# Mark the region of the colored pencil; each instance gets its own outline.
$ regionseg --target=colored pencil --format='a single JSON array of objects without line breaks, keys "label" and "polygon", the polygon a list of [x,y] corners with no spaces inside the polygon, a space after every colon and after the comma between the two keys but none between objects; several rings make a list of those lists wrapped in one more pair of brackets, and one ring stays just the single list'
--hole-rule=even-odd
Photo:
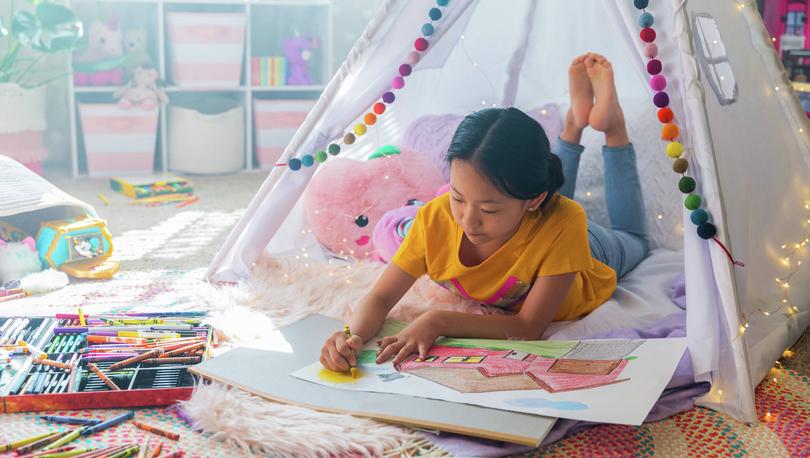
[{"label": "colored pencil", "polygon": [[97,377],[103,381],[111,390],[120,390],[120,388],[108,377],[93,363],[89,363],[88,368],[97,375]]},{"label": "colored pencil", "polygon": [[164,430],[155,426],[142,423],[138,421],[133,421],[132,423],[135,427],[172,440],[176,441],[180,439],[180,434],[170,431]]}]

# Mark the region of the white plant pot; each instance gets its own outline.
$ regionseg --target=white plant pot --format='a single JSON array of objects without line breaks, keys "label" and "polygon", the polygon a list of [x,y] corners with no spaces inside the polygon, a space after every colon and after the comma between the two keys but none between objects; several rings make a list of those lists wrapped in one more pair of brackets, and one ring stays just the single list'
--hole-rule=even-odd
[{"label": "white plant pot", "polygon": [[14,83],[0,83],[0,134],[18,133],[28,131],[43,131],[47,128],[46,115],[46,94],[45,85],[32,89],[25,89]]}]

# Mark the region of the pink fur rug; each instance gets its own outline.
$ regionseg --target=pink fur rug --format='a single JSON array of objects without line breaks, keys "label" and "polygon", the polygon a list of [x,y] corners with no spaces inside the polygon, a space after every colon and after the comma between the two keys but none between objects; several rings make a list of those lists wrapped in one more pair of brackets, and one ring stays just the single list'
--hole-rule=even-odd
[{"label": "pink fur rug", "polygon": [[[444,455],[443,451],[425,442],[424,437],[410,429],[369,420],[321,412],[277,403],[217,384],[209,384],[198,388],[192,398],[185,405],[185,409],[203,430],[213,433],[216,438],[258,453],[272,452],[284,456],[330,456],[353,455],[371,456],[413,454],[436,456]],[[244,283],[219,289],[209,301],[216,306],[210,321],[234,346],[245,345],[255,346],[270,329],[283,326],[317,312],[344,321],[385,269],[385,265],[373,262],[345,263],[304,262],[290,258],[265,258],[256,265],[252,279]],[[393,318],[409,322],[427,310],[437,308],[484,314],[500,312],[465,300],[425,279],[420,279],[392,311]]]}]

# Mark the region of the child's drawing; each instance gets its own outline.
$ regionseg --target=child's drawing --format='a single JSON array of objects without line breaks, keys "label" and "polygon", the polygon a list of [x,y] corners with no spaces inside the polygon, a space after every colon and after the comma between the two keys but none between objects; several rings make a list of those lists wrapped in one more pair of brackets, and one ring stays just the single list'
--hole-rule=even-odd
[{"label": "child's drawing", "polygon": [[[440,338],[422,361],[413,355],[395,367],[391,362],[376,364],[376,348],[372,342],[357,357],[358,378],[354,379],[350,374],[328,373],[319,362],[292,373],[295,377],[336,388],[430,398],[532,414],[592,421],[640,425],[667,384],[686,347],[685,338],[636,340],[528,341]],[[398,332],[393,326],[388,326],[386,335]]]},{"label": "child's drawing", "polygon": [[469,348],[435,345],[431,349],[428,357],[423,360],[413,356],[398,366],[398,370],[427,379],[463,393],[541,389],[551,393],[566,391],[582,390],[627,381],[618,378],[628,361],[624,358],[644,342],[642,340],[630,341],[597,341],[586,343],[580,342],[562,358],[550,358],[518,350],[494,350],[482,348]]}]

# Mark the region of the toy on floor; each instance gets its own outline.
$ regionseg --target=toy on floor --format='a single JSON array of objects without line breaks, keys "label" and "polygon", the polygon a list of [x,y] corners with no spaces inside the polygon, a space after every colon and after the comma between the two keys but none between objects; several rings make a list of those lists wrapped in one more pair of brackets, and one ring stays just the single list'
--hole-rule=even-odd
[{"label": "toy on floor", "polygon": [[157,69],[150,64],[140,64],[133,72],[131,81],[125,86],[119,89],[114,93],[114,97],[119,98],[118,105],[122,108],[128,109],[137,106],[145,110],[150,111],[155,109],[161,104],[167,104],[169,100],[164,89],[160,85],[160,75]]},{"label": "toy on floor", "polygon": [[327,248],[337,255],[361,259],[373,256],[376,248],[372,242],[373,230],[386,212],[405,205],[411,200],[427,201],[433,198],[435,191],[444,183],[437,167],[421,154],[405,148],[389,148],[384,154],[366,161],[344,158],[333,158],[321,165],[304,193],[304,205],[307,222],[316,238]]},{"label": "toy on floor", "polygon": [[193,186],[191,181],[185,178],[173,175],[152,175],[150,176],[126,177],[114,177],[110,179],[110,185],[111,189],[131,198],[138,199],[177,194],[191,195],[193,192]]},{"label": "toy on floor", "polygon": [[123,53],[122,36],[117,19],[113,18],[106,23],[96,20],[92,21],[88,29],[88,36],[86,46],[74,55],[74,83],[78,86],[106,86],[123,84],[124,74],[123,67],[128,59]]},{"label": "toy on floor", "polygon": [[74,277],[81,278],[111,278],[120,269],[120,264],[109,260],[113,250],[113,242],[105,221],[87,216],[78,218],[62,220],[43,223],[37,236],[36,246],[42,263],[54,269],[61,270]]}]

